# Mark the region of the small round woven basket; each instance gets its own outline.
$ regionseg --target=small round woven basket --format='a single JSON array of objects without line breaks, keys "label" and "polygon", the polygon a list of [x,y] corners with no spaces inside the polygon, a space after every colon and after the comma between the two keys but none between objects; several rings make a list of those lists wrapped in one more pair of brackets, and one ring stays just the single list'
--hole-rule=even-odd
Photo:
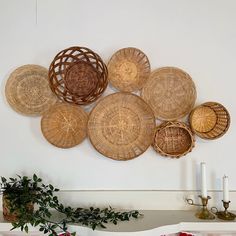
[{"label": "small round woven basket", "polygon": [[42,66],[36,65],[25,65],[18,68],[11,73],[9,78],[6,83],[5,92],[6,98],[10,106],[16,111],[22,114],[27,115],[32,115],[36,116],[41,115],[51,107],[57,101],[57,97],[54,95],[50,89],[48,79],[48,70]]},{"label": "small round woven basket", "polygon": [[86,138],[87,121],[88,117],[86,112],[81,108],[77,106],[69,104],[63,103],[58,103],[52,107],[48,112],[43,115],[41,122],[41,129],[44,136],[50,143],[57,147],[62,148],[70,148],[75,146],[82,142]]},{"label": "small round woven basket", "polygon": [[191,128],[196,135],[202,138],[207,139],[216,139],[224,135],[227,131],[230,125],[230,117],[229,113],[226,108],[222,105],[218,103],[214,102],[206,102],[195,108],[191,113],[189,117],[189,120]]},{"label": "small round woven basket", "polygon": [[178,158],[185,155],[190,152],[191,152],[195,144],[195,139],[193,134],[189,127],[184,123],[175,121],[173,122],[168,121],[161,124],[161,125],[157,127],[154,139],[153,146],[155,150],[163,156],[174,158]]},{"label": "small round woven basket", "polygon": [[83,47],[71,47],[58,53],[55,57],[50,66],[49,71],[49,78],[50,86],[53,92],[57,95],[60,100],[70,103],[80,105],[86,105],[91,103],[98,99],[105,90],[107,86],[108,82],[107,78],[108,74],[106,66],[99,55],[87,48]]},{"label": "small round woven basket", "polygon": [[[8,199],[7,198],[7,194],[3,193],[2,204],[3,212],[3,216],[4,220],[11,222],[15,222],[19,221],[19,212],[15,211],[11,212],[10,207],[10,203]],[[34,209],[34,204],[32,203],[28,203],[30,204],[27,204],[26,208],[28,212],[29,213],[33,213]]]},{"label": "small round woven basket", "polygon": [[150,74],[150,64],[148,59],[146,55],[140,50],[136,48],[128,47],[129,48],[124,48],[117,51],[111,58],[108,64],[108,72],[109,70],[108,78],[113,86],[121,91],[128,92],[136,91],[141,89],[146,82]]},{"label": "small round woven basket", "polygon": [[120,92],[105,97],[98,102],[89,115],[88,128],[88,135],[92,144],[96,150],[105,156],[113,159],[123,161],[132,159],[142,154],[151,144],[153,140],[155,128],[155,120],[153,112],[150,108],[139,96],[129,93]]},{"label": "small round woven basket", "polygon": [[171,121],[179,119],[189,114],[193,107],[195,103],[196,97],[196,89],[194,83],[191,78],[187,73],[180,69],[173,67],[163,67],[152,72],[147,82],[144,86],[141,93],[141,97],[148,103],[153,110],[156,118],[163,120]]}]

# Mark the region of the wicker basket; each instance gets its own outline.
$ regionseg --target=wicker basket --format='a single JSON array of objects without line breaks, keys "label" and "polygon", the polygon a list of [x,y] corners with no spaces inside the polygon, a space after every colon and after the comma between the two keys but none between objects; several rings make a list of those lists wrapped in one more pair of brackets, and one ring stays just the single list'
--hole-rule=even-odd
[{"label": "wicker basket", "polygon": [[75,146],[82,142],[86,138],[87,121],[88,117],[86,112],[81,108],[77,106],[69,104],[63,103],[58,103],[51,108],[48,112],[43,115],[41,122],[41,129],[44,136],[49,142],[57,147],[64,148],[70,148]]},{"label": "wicker basket", "polygon": [[140,50],[136,48],[128,47],[130,48],[125,48],[121,49],[114,54],[111,58],[108,64],[108,68],[109,74],[108,78],[113,86],[121,91],[128,92],[136,91],[141,89],[146,82],[150,74],[150,64],[148,59],[146,55]]},{"label": "wicker basket", "polygon": [[151,144],[153,140],[155,128],[155,120],[153,112],[148,105],[141,98],[136,95],[129,93],[118,93],[112,94],[100,100],[90,113],[88,124],[88,135],[91,142],[97,151],[106,156],[115,160],[119,160],[123,161],[132,159],[142,154]]},{"label": "wicker basket", "polygon": [[195,144],[195,141],[194,136],[191,131],[189,127],[184,123],[175,121],[176,122],[165,122],[161,124],[161,125],[157,127],[155,136],[153,144],[154,149],[158,152],[163,156],[166,156],[174,158],[178,158],[185,155],[190,152],[191,152]]},{"label": "wicker basket", "polygon": [[98,99],[105,90],[107,86],[108,82],[107,77],[108,74],[106,66],[98,54],[87,48],[83,47],[71,47],[58,53],[55,57],[50,66],[49,71],[49,78],[50,86],[53,92],[63,101],[79,105],[84,105],[89,104]]},{"label": "wicker basket", "polygon": [[42,66],[36,65],[25,65],[18,68],[12,72],[6,84],[5,93],[8,102],[13,109],[18,112],[25,115],[41,115],[51,107],[59,99],[55,96],[50,89],[48,79],[48,70]]},{"label": "wicker basket", "polygon": [[190,113],[195,103],[196,97],[196,89],[194,83],[191,78],[187,73],[180,69],[173,67],[163,67],[152,72],[147,82],[144,86],[142,90],[141,96],[150,106],[153,110],[156,118],[163,120],[173,121],[183,117]]},{"label": "wicker basket", "polygon": [[[7,198],[7,194],[4,194],[3,192],[3,197],[2,201],[3,207],[3,216],[4,220],[11,222],[17,222],[19,219],[18,215],[20,214],[16,211],[12,212],[10,211],[9,200]],[[34,209],[34,207],[33,203],[29,203],[27,206],[27,209],[29,213],[33,213]]]},{"label": "wicker basket", "polygon": [[230,125],[230,117],[229,113],[226,108],[222,105],[218,103],[214,102],[208,102],[202,104],[194,109],[191,113],[189,119],[190,124],[191,128],[196,135],[202,138],[207,139],[216,139],[224,135],[227,131]]}]

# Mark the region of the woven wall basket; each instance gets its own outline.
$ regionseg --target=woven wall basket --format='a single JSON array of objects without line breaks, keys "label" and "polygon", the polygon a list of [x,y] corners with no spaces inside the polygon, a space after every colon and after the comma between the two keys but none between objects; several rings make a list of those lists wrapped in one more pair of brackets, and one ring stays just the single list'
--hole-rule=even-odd
[{"label": "woven wall basket", "polygon": [[192,109],[195,103],[196,97],[196,89],[194,83],[189,75],[185,72],[177,68],[171,67],[163,67],[152,72],[147,82],[143,87],[141,95],[144,100],[150,105],[154,112],[156,118],[158,118],[162,120],[166,120],[170,121],[178,119],[183,117],[187,115]]},{"label": "woven wall basket", "polygon": [[161,125],[157,127],[155,136],[153,144],[154,149],[163,156],[166,156],[174,158],[178,158],[185,155],[190,152],[191,152],[195,144],[195,140],[193,135],[189,127],[184,123],[175,121],[176,122],[165,122],[161,124]]},{"label": "woven wall basket", "polygon": [[58,103],[52,107],[48,112],[43,115],[41,122],[41,129],[44,136],[50,143],[60,148],[70,148],[75,146],[82,142],[86,138],[87,120],[88,117],[86,112],[81,108],[77,106],[64,103]]},{"label": "woven wall basket", "polygon": [[194,109],[191,113],[189,119],[191,127],[194,133],[200,137],[206,139],[215,139],[220,137],[224,135],[227,131],[230,125],[230,117],[229,113],[226,108],[222,105],[218,103],[214,102],[208,102],[202,104]]},{"label": "woven wall basket", "polygon": [[133,94],[127,93],[114,93],[100,100],[90,113],[88,124],[88,135],[92,144],[98,152],[110,158],[117,160],[130,160],[142,154],[151,144],[153,140],[155,128],[155,120],[153,112],[147,104],[139,97]]},{"label": "woven wall basket", "polygon": [[25,65],[18,68],[12,72],[6,84],[5,90],[5,94],[8,102],[13,109],[18,112],[25,115],[40,115],[49,109],[52,105],[56,103],[57,99],[50,89],[48,81],[48,70],[42,66],[36,65]]},{"label": "woven wall basket", "polygon": [[149,61],[147,57],[141,50],[134,48],[128,47],[130,48],[125,48],[121,49],[114,54],[111,58],[108,64],[108,68],[109,74],[108,78],[113,86],[121,91],[129,92],[136,91],[142,88],[146,82],[150,74],[150,65]]},{"label": "woven wall basket", "polygon": [[58,53],[52,62],[49,69],[49,74],[50,86],[52,90],[60,99],[69,103],[73,103],[79,105],[84,105],[89,104],[98,99],[105,90],[107,86],[108,82],[107,77],[107,70],[106,66],[98,54],[87,48],[83,47],[71,47]]}]

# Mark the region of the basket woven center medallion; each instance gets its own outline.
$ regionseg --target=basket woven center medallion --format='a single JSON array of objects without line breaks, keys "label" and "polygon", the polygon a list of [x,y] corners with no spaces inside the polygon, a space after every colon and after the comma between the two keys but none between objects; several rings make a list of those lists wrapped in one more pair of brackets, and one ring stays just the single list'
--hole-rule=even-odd
[{"label": "basket woven center medallion", "polygon": [[[134,63],[127,61],[122,62],[119,66],[118,64],[118,68],[119,74],[116,75],[119,76],[121,80],[123,80],[124,83],[133,83],[133,80],[137,80],[137,75],[138,71],[136,65]],[[127,77],[129,77],[129,80],[126,80]]]},{"label": "basket woven center medallion", "polygon": [[96,87],[98,82],[98,78],[97,73],[92,66],[85,62],[81,61],[74,64],[68,69],[66,75],[65,80],[65,84],[69,91],[74,94],[77,95],[84,96],[88,96],[91,92],[95,90]]},{"label": "basket woven center medallion", "polygon": [[128,142],[132,142],[136,140],[139,134],[140,130],[140,123],[138,115],[131,110],[126,108],[113,107],[115,108],[107,112],[108,113],[105,118],[108,122],[108,124],[105,124],[103,129],[102,130],[104,137],[111,143],[117,145],[124,145],[128,143]]},{"label": "basket woven center medallion", "polygon": [[108,96],[99,101],[99,102],[93,109],[90,114],[88,124],[88,134],[91,142],[96,149],[102,154],[116,160],[128,160],[136,157],[142,154],[151,144],[153,140],[155,127],[155,120],[153,112],[147,104],[139,97],[133,94],[125,93],[116,93]]}]

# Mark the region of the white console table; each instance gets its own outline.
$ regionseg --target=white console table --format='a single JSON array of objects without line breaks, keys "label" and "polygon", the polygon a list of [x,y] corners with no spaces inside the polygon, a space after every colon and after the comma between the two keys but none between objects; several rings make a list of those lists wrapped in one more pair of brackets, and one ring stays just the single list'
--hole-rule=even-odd
[{"label": "white console table", "polygon": [[[83,226],[77,225],[70,225],[69,228],[70,231],[76,231],[78,236],[155,236],[176,233],[182,231],[194,231],[222,233],[236,233],[236,221],[228,222],[222,221],[217,219],[209,221],[201,220],[198,219],[194,216],[195,212],[191,211],[177,211],[173,210],[169,211],[149,210],[140,212],[144,214],[144,217],[137,219],[132,220],[128,222],[119,222],[118,225],[108,224],[106,229],[97,229],[94,231],[91,229]],[[10,233],[9,231],[12,227],[10,223],[4,221],[1,213],[0,222],[0,235],[22,235],[19,230],[15,230]],[[30,232],[34,235],[42,235],[41,233],[37,233],[37,229],[31,227]]]}]

